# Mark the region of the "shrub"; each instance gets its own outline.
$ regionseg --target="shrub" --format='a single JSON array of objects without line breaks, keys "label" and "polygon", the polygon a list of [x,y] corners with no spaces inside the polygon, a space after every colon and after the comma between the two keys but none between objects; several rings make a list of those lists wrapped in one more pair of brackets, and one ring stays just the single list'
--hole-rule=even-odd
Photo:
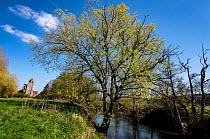
[{"label": "shrub", "polygon": [[22,92],[19,92],[13,96],[16,97],[21,98],[28,97],[28,95]]}]

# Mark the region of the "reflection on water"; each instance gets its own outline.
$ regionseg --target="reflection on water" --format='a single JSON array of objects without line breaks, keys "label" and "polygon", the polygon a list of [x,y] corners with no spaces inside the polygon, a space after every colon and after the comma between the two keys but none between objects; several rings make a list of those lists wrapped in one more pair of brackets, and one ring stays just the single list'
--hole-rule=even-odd
[{"label": "reflection on water", "polygon": [[[119,116],[112,119],[107,133],[108,139],[175,139],[180,138],[179,136],[175,135],[167,134],[153,129],[148,126],[141,124],[137,122],[134,122],[132,118],[127,117],[123,116]],[[99,115],[96,117],[96,121],[99,125],[101,124],[103,119],[103,115]]]}]

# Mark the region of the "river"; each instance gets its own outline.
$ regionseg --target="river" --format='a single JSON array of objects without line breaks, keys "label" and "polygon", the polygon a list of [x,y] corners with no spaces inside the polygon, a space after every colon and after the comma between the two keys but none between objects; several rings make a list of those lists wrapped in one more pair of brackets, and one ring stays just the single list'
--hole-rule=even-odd
[{"label": "river", "polygon": [[[134,121],[133,120],[132,118],[124,116],[115,116],[111,121],[108,131],[107,135],[108,139],[176,139],[181,137],[174,133],[164,132],[166,131],[157,130],[153,129],[150,127]],[[99,125],[101,124],[103,119],[103,115],[97,115],[96,120],[97,124]]]}]

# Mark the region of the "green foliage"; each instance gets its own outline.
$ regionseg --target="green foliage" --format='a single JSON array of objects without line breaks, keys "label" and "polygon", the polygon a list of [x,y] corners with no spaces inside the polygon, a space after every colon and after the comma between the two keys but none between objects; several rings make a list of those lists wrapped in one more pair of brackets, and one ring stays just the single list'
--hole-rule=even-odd
[{"label": "green foliage", "polygon": [[17,80],[15,76],[16,75],[11,74],[8,70],[8,62],[5,55],[4,54],[4,53],[1,46],[0,47],[0,97],[10,97],[15,94],[17,93]]},{"label": "green foliage", "polygon": [[[88,10],[84,12],[77,19],[74,14],[59,10],[56,11],[56,15],[60,23],[57,28],[44,34],[43,42],[31,42],[31,49],[34,53],[34,57],[33,62],[38,63],[47,68],[62,70],[72,71],[80,73],[88,73],[99,86],[98,91],[102,93],[104,118],[108,122],[101,125],[107,128],[113,111],[113,106],[119,99],[130,96],[148,95],[148,88],[152,88],[154,86],[151,82],[159,65],[163,63],[167,55],[172,54],[173,50],[164,47],[164,40],[155,35],[155,25],[152,23],[145,25],[145,19],[142,21],[137,20],[137,15],[128,13],[129,8],[124,4],[114,6],[112,5],[105,7],[98,8],[92,7]],[[67,93],[69,95],[67,91],[61,90],[56,93]],[[71,97],[77,97],[72,89]]]},{"label": "green foliage", "polygon": [[[205,116],[204,114],[205,118],[210,118],[210,110],[209,109],[205,109]],[[201,108],[196,108],[198,116],[199,115],[201,114]]]},{"label": "green foliage", "polygon": [[34,61],[52,69],[62,69],[75,70],[83,72],[87,72],[94,77],[95,81],[100,84],[100,91],[106,93],[106,97],[110,91],[110,89],[112,94],[110,99],[117,98],[125,94],[126,91],[132,89],[138,89],[141,87],[146,87],[150,86],[148,79],[152,77],[152,73],[157,65],[163,61],[167,53],[166,49],[163,49],[164,40],[155,35],[154,31],[155,25],[153,24],[145,25],[136,19],[138,15],[128,13],[128,7],[124,4],[113,6],[112,5],[106,8],[96,9],[94,8],[90,11],[85,12],[76,20],[76,16],[70,13],[66,13],[61,10],[57,10],[56,14],[61,24],[57,28],[56,30],[52,30],[44,34],[44,41],[41,43],[33,42],[31,43],[32,47],[31,48],[34,52]]},{"label": "green foliage", "polygon": [[83,74],[71,73],[62,73],[61,75],[57,77],[57,78],[46,85],[44,89],[41,93],[40,95],[50,97],[54,96],[55,97],[61,98],[65,98],[69,99],[73,101],[80,102],[80,103],[89,102],[94,100],[96,96],[96,87],[91,79],[87,76]]},{"label": "green foliage", "polygon": [[17,94],[16,94],[12,96],[20,98],[29,97],[26,93],[21,90],[19,90]]},{"label": "green foliage", "polygon": [[8,72],[4,72],[0,71],[0,97],[10,97],[17,93],[17,81],[16,77]]}]

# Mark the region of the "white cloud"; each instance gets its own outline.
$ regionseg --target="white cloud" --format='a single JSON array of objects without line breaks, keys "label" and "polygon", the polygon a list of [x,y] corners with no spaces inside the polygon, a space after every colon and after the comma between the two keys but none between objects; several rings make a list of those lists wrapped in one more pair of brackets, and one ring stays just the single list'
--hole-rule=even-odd
[{"label": "white cloud", "polygon": [[26,33],[15,29],[14,28],[13,26],[6,24],[8,25],[0,25],[0,28],[1,26],[4,30],[5,31],[9,33],[18,36],[16,37],[20,37],[23,42],[27,42],[28,43],[32,40],[36,41],[37,42],[41,41],[39,39],[39,37],[35,36],[36,35]]},{"label": "white cloud", "polygon": [[46,31],[47,31],[51,29],[56,29],[57,24],[58,26],[58,22],[57,18],[52,15],[45,12],[37,12],[33,10],[29,7],[21,5],[17,5],[14,7],[8,7],[9,10],[15,14],[22,17],[26,19],[30,19],[34,21],[37,25],[41,27]]},{"label": "white cloud", "polygon": [[27,19],[29,19],[36,15],[37,15],[39,14],[30,8],[26,6],[18,5],[15,6],[17,7],[8,7],[9,10],[15,14]]},{"label": "white cloud", "polygon": [[50,14],[43,12],[41,12],[37,18],[34,18],[34,20],[37,24],[37,25],[41,27],[46,31],[48,31],[50,29],[56,29],[56,27],[58,23],[58,22],[57,18],[53,16]]}]

